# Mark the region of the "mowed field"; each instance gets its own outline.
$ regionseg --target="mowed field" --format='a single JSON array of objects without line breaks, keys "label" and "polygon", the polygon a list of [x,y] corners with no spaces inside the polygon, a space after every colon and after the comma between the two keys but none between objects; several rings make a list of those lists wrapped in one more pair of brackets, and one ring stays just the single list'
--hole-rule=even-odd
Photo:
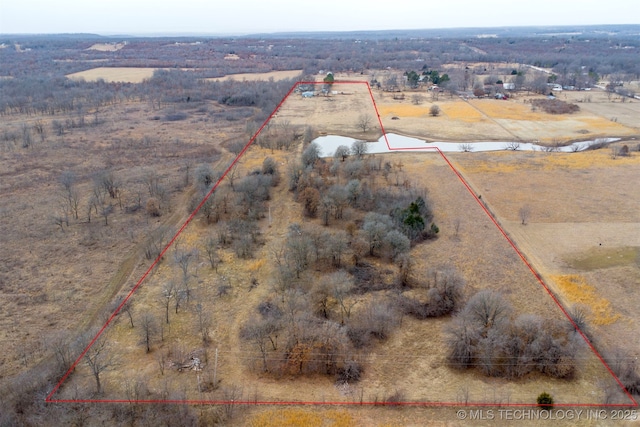
[{"label": "mowed field", "polygon": [[[608,101],[599,97],[597,103],[579,103],[581,111],[568,115],[554,115],[532,110],[528,101],[534,97],[520,97],[508,100],[479,99],[465,100],[441,95],[438,100],[431,100],[427,95],[420,105],[414,105],[408,95],[405,100],[394,100],[391,94],[375,91],[376,99],[385,128],[390,131],[415,135],[432,140],[474,141],[481,140],[533,142],[537,141],[543,144],[563,143],[611,136],[624,137],[640,134],[640,102],[630,101],[625,103]],[[432,105],[439,105],[442,114],[434,118],[428,114]]]}]

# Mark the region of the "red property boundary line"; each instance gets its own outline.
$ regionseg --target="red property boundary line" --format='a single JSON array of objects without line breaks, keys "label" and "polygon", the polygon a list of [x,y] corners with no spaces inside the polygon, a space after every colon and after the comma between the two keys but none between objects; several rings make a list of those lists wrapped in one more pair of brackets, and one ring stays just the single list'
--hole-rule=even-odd
[{"label": "red property boundary line", "polygon": [[[295,83],[268,117],[226,169],[222,175],[189,216],[119,305],[47,396],[44,402],[51,403],[107,403],[170,404],[205,405],[222,404],[253,405],[294,405],[395,406],[434,407],[539,407],[538,403],[505,403],[501,404],[485,402],[472,403],[442,402],[354,402],[345,401],[331,402],[307,401],[244,401],[212,400],[146,400],[112,399],[54,399],[53,396],[72,373],[88,351],[96,342],[169,249],[184,230],[191,222],[230,171],[246,152],[295,89],[301,85],[321,85],[325,83],[304,81]],[[494,217],[463,177],[438,147],[391,147],[386,133],[369,83],[365,81],[335,81],[332,85],[349,84],[359,84],[366,85],[376,116],[389,151],[412,151],[425,150],[436,151],[444,160],[470,194],[475,200],[558,307],[630,400],[632,404],[554,404],[554,407],[619,407],[640,406],[628,391],[587,337],[574,321],[563,306]]]}]

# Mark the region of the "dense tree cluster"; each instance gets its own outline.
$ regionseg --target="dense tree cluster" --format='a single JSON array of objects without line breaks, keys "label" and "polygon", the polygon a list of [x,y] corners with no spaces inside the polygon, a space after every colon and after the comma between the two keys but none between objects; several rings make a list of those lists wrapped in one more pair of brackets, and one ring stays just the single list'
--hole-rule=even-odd
[{"label": "dense tree cluster", "polygon": [[497,292],[486,290],[476,293],[456,316],[448,329],[448,357],[450,365],[458,369],[477,368],[486,375],[513,378],[518,378],[535,371],[557,378],[571,378],[576,373],[578,354],[582,340],[569,322],[561,322],[534,315],[524,314],[514,317],[513,311],[509,303]]},{"label": "dense tree cluster", "polygon": [[[290,225],[283,246],[272,254],[277,273],[272,278],[273,297],[260,303],[254,316],[246,322],[240,336],[260,353],[253,368],[276,375],[296,375],[315,374],[332,375],[340,382],[356,382],[364,369],[363,356],[375,343],[387,339],[400,322],[401,316],[409,314],[422,318],[446,315],[453,311],[461,299],[462,280],[453,272],[427,281],[411,276],[409,251],[412,245],[436,234],[428,225],[433,221],[432,209],[425,190],[411,186],[401,164],[384,163],[380,157],[367,156],[367,142],[358,141],[351,147],[341,147],[332,158],[322,158],[320,147],[310,142],[303,149],[299,160],[290,163],[286,184],[294,195],[309,223]],[[382,261],[382,267],[368,260],[376,258]],[[403,292],[411,289],[412,297],[405,296]]]}]

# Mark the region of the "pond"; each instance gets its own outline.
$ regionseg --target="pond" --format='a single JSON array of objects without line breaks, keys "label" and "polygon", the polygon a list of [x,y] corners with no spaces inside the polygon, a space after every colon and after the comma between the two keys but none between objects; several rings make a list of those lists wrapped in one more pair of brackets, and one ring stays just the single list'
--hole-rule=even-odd
[{"label": "pond", "polygon": [[[392,133],[388,133],[386,141],[384,135],[376,141],[367,142],[368,153],[383,153],[393,151],[436,151],[436,148],[443,152],[458,152],[467,151],[478,152],[511,150],[528,151],[544,151],[550,148],[530,143],[522,143],[509,141],[499,142],[478,142],[474,141],[464,142],[427,142],[423,140]],[[338,135],[325,135],[312,140],[321,147],[321,157],[331,157],[339,146],[343,145],[350,147],[356,139]],[[563,152],[574,152],[583,150],[596,143],[619,141],[619,138],[602,138],[595,140],[578,142],[562,147],[558,147],[556,151]]]}]

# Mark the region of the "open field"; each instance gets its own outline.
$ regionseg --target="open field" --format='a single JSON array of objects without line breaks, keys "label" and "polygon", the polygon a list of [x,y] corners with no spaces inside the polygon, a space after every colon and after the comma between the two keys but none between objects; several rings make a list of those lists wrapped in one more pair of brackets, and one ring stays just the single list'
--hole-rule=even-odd
[{"label": "open field", "polygon": [[96,81],[100,79],[104,80],[106,82],[115,82],[140,83],[146,79],[151,78],[156,70],[156,68],[127,67],[99,67],[76,73],[70,74],[66,77],[73,79],[83,79],[86,81]]},{"label": "open field", "polygon": [[92,50],[104,52],[114,52],[120,50],[126,46],[127,44],[126,42],[122,42],[120,43],[98,43],[94,44],[88,48],[86,49],[88,50]]},{"label": "open field", "polygon": [[[433,140],[479,140],[522,141],[526,142],[539,141],[544,144],[592,139],[609,136],[625,137],[640,134],[639,122],[635,118],[640,112],[640,102],[593,104],[580,103],[582,111],[569,115],[553,115],[541,112],[532,112],[529,104],[522,102],[532,98],[512,99],[507,101],[486,99],[464,100],[442,96],[436,101],[425,101],[420,105],[413,105],[410,96],[401,101],[393,99],[391,94],[375,92],[376,98],[385,129],[419,136]],[[433,104],[440,106],[442,113],[437,117],[430,117],[429,110]],[[611,117],[620,117],[617,122],[612,121]],[[395,116],[400,120],[391,120]],[[607,113],[612,115],[602,117]]]},{"label": "open field", "polygon": [[267,81],[271,79],[276,80],[280,80],[291,79],[297,77],[301,74],[303,70],[290,70],[286,71],[275,71],[264,73],[252,73],[232,74],[217,78],[209,78],[206,80],[215,81],[225,81],[229,80],[244,81]]},{"label": "open field", "polygon": [[[101,79],[107,82],[115,82],[140,83],[144,80],[152,77],[157,68],[133,67],[98,67],[91,69],[67,75],[68,78],[75,79],[83,79],[86,81],[94,81]],[[277,80],[281,80],[294,78],[300,75],[303,70],[291,70],[289,71],[276,71],[265,73],[255,73],[233,74],[218,78],[209,78],[205,80],[214,81],[224,81],[228,80],[245,81],[266,81],[270,79]]]},{"label": "open field", "polygon": [[[507,230],[558,295],[568,304],[585,304],[598,341],[610,349],[620,346],[635,354],[640,353],[640,346],[635,338],[640,332],[640,324],[635,308],[639,305],[640,267],[637,255],[640,244],[640,197],[627,186],[640,172],[640,156],[636,153],[627,158],[612,159],[607,150],[571,154],[511,153],[478,154],[471,156],[456,154],[450,156],[475,189],[489,204]],[[586,285],[578,294],[572,294],[572,287],[565,284],[569,275],[578,275],[574,282]],[[531,213],[526,226],[520,224],[518,212],[525,205],[529,205]]]},{"label": "open field", "polygon": [[[394,99],[395,94],[373,89],[374,95],[380,116],[387,131],[419,137],[435,141],[508,141],[537,142],[550,145],[607,137],[637,137],[640,133],[640,124],[637,119],[640,114],[640,102],[631,100],[623,103],[615,99],[609,101],[604,92],[567,92],[569,101],[576,102],[582,110],[574,114],[554,115],[532,110],[528,100],[541,97],[531,96],[520,96],[507,101],[488,99],[465,100],[440,94],[437,100],[425,92],[406,92],[403,100]],[[363,134],[356,125],[363,107],[360,94],[366,92],[366,87],[358,85],[350,86],[335,85],[333,89],[339,92],[348,87],[347,93],[330,96],[305,99],[295,95],[289,102],[293,107],[279,115],[294,124],[302,125],[307,117],[311,117],[309,121],[331,133],[367,138],[372,138],[379,129],[377,119],[373,121],[369,134]],[[369,75],[338,75],[336,81],[368,81]],[[430,116],[429,111],[432,105],[438,105],[442,113],[437,117]],[[423,98],[418,105],[412,99],[414,94]],[[593,102],[582,102],[584,96],[590,96]]]}]

